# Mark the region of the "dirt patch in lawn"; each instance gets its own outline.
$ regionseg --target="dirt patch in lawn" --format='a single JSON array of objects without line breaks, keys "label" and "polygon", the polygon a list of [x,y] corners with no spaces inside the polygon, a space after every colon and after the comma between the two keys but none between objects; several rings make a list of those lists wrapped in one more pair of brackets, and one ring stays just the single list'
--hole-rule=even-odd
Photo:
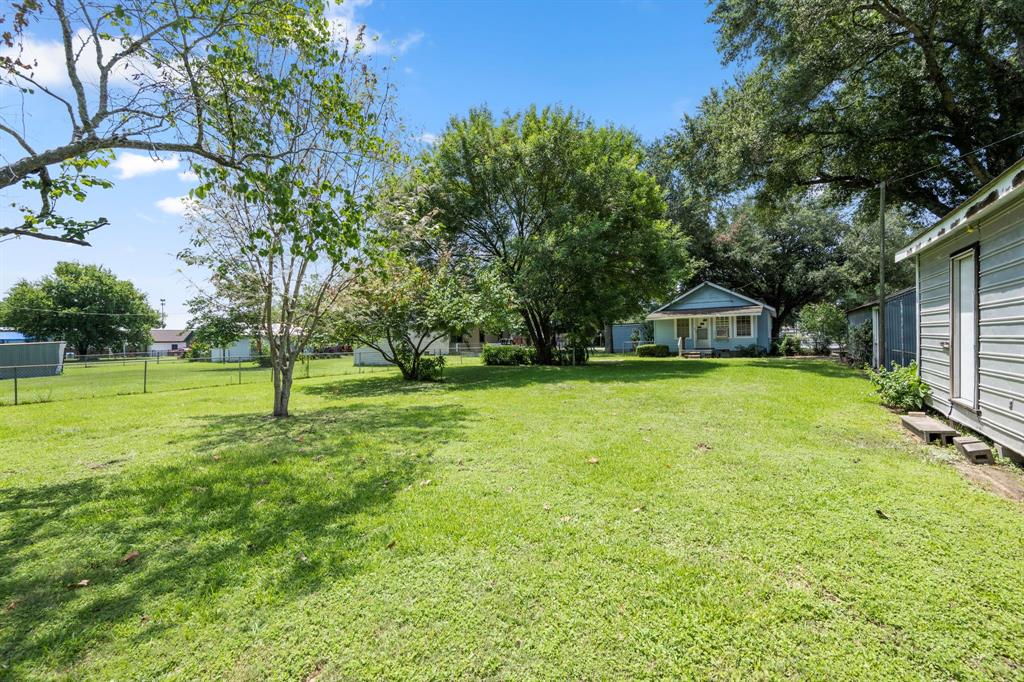
[{"label": "dirt patch in lawn", "polygon": [[964,461],[956,461],[953,465],[963,476],[973,483],[986,490],[1002,497],[1015,501],[1024,502],[1024,478],[1018,473],[1000,466],[984,466],[974,465]]}]

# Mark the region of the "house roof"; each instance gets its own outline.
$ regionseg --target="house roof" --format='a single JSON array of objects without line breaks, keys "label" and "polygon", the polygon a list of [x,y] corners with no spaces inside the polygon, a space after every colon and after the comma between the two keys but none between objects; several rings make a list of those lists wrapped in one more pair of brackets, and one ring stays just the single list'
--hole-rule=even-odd
[{"label": "house roof", "polygon": [[688,318],[701,317],[719,315],[758,315],[768,306],[757,305],[740,307],[732,306],[699,308],[682,310],[664,310],[651,313],[646,319],[648,320],[665,319]]},{"label": "house roof", "polygon": [[[886,296],[886,301],[888,302],[910,292],[915,291],[916,287],[914,285],[895,292],[891,293]],[[846,310],[847,314],[849,314],[860,310],[874,307],[878,305],[878,298],[867,303]]]},{"label": "house roof", "polygon": [[[753,312],[739,312],[745,310],[750,310],[752,307],[736,306],[709,308],[704,309],[714,311],[714,313],[704,313],[700,316],[711,314],[759,314],[764,309],[768,310],[774,318],[777,313],[775,308],[757,300],[709,281],[705,281],[686,291],[650,313],[645,319],[649,320],[676,317],[696,316],[700,313],[694,313],[694,309],[683,311],[667,311],[672,305],[685,298],[704,287],[711,287],[751,303],[757,310]],[[671,312],[678,312],[683,314],[665,314]]]},{"label": "house roof", "polygon": [[950,238],[953,234],[958,234],[1007,203],[1011,198],[1024,196],[1024,159],[1020,159],[971,197],[932,226],[916,235],[908,245],[896,253],[895,261],[899,262]]},{"label": "house roof", "polygon": [[150,333],[152,338],[153,343],[185,343],[192,334],[192,330],[156,329],[152,329]]}]

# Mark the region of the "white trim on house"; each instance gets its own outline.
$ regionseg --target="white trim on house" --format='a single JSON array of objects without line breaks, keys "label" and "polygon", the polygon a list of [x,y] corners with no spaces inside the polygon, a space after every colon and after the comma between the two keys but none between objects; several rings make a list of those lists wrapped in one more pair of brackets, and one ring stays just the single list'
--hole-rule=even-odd
[{"label": "white trim on house", "polygon": [[[927,230],[916,237],[905,247],[896,253],[895,262],[900,262],[919,252],[966,230],[974,230],[973,225],[991,214],[1012,196],[1024,193],[1024,181],[1019,181],[1014,186],[1014,180],[1019,173],[1024,173],[1024,158],[1015,163]],[[996,194],[992,199],[988,198],[990,194]],[[981,202],[975,201],[983,196]],[[978,209],[979,202],[984,204]]]},{"label": "white trim on house", "polygon": [[696,291],[702,287],[707,286],[713,287],[723,292],[743,299],[753,304],[761,306],[769,311],[773,317],[777,317],[777,311],[772,307],[762,302],[726,288],[712,282],[706,281],[699,284],[687,291],[681,294],[664,305],[650,312],[651,315],[662,311]]}]

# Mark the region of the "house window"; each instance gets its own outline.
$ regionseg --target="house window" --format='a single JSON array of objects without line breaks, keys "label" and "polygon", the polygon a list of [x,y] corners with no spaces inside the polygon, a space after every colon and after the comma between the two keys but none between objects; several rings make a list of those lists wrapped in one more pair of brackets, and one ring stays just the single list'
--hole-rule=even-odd
[{"label": "house window", "polygon": [[715,338],[717,340],[728,339],[730,335],[730,322],[728,317],[717,317],[714,322]]},{"label": "house window", "polygon": [[690,333],[689,330],[689,319],[684,318],[682,319],[676,319],[675,324],[675,334],[676,338],[683,337],[688,337]]},{"label": "house window", "polygon": [[178,344],[174,343],[175,344],[171,344],[171,350],[178,350],[179,347]]},{"label": "house window", "polygon": [[736,331],[736,337],[752,337],[753,319],[751,316],[740,316],[735,319]]}]

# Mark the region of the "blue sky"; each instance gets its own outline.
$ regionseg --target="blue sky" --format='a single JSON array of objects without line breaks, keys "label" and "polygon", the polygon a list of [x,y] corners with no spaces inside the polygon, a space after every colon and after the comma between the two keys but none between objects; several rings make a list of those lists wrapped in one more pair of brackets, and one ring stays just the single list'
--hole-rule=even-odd
[{"label": "blue sky", "polygon": [[[708,8],[699,1],[659,2],[428,2],[361,0],[334,10],[339,19],[367,26],[368,34],[381,36],[374,46],[376,60],[389,64],[398,90],[398,107],[412,134],[428,137],[442,132],[449,118],[484,103],[497,112],[520,109],[531,104],[559,104],[579,110],[599,122],[631,128],[650,141],[675,128],[684,112],[692,112],[704,93],[728,79],[714,48],[715,28],[706,23]],[[184,273],[174,255],[188,243],[179,229],[181,215],[174,213],[175,199],[189,191],[186,159],[155,165],[143,157],[122,153],[116,164],[104,172],[116,182],[114,189],[94,191],[77,215],[107,217],[112,223],[93,234],[90,249],[24,239],[0,243],[0,293],[22,278],[35,279],[50,271],[58,259],[102,264],[142,288],[155,308],[165,298],[169,328],[183,326],[187,320],[184,302],[201,283],[201,273]],[[32,111],[32,139],[41,146],[58,142],[67,134],[53,111]],[[10,223],[12,194],[0,194],[0,220]],[[47,26],[35,26],[34,38],[45,43]]]}]

